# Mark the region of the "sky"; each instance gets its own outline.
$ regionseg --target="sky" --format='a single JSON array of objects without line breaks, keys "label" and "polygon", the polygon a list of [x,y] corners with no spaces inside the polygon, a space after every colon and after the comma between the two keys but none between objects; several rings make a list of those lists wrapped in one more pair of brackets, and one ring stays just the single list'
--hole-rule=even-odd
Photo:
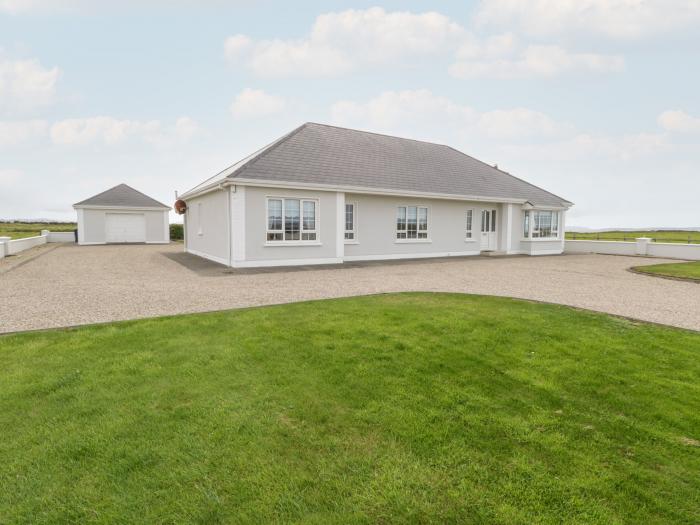
[{"label": "sky", "polygon": [[183,192],[308,120],[447,144],[574,202],[566,223],[573,227],[700,227],[700,0],[493,0],[449,2],[394,2],[166,0],[0,0],[0,218],[75,219],[72,204],[123,182],[168,204]]}]

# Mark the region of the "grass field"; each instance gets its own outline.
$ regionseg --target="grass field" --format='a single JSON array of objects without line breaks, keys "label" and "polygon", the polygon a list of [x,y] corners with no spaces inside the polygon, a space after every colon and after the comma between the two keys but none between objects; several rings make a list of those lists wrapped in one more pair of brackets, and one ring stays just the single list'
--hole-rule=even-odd
[{"label": "grass field", "polygon": [[561,307],[500,298],[444,294],[397,294],[336,300],[128,322],[0,337],[0,523],[558,523],[698,523],[700,500],[700,334]]},{"label": "grass field", "polygon": [[610,231],[606,232],[592,232],[582,233],[566,232],[566,239],[589,240],[633,241],[637,238],[642,237],[648,237],[654,239],[655,242],[674,243],[687,243],[700,244],[700,231]]},{"label": "grass field", "polygon": [[0,236],[8,236],[15,239],[37,236],[45,229],[56,232],[65,231],[72,231],[77,227],[75,223],[4,223],[0,222]]},{"label": "grass field", "polygon": [[700,262],[687,262],[685,263],[670,263],[635,267],[634,270],[645,273],[663,276],[687,279],[700,282]]}]

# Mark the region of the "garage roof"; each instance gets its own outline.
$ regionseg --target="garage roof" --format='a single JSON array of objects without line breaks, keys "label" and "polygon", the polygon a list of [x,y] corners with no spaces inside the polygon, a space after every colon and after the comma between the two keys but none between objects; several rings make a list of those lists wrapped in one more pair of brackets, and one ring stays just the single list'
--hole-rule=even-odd
[{"label": "garage roof", "polygon": [[170,207],[142,193],[123,183],[116,186],[94,196],[74,204],[74,206],[122,207],[127,208],[157,208],[170,209]]}]

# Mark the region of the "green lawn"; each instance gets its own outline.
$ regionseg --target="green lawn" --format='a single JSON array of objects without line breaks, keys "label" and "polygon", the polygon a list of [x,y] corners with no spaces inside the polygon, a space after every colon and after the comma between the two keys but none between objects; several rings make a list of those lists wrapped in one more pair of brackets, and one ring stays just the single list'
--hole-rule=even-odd
[{"label": "green lawn", "polygon": [[635,267],[634,270],[645,273],[657,275],[688,279],[700,282],[700,261],[696,262],[674,263],[659,264]]},{"label": "green lawn", "polygon": [[72,231],[77,227],[75,223],[4,223],[0,222],[0,236],[8,236],[15,239],[37,236],[45,229],[55,232],[68,231]]},{"label": "green lawn", "polygon": [[642,237],[648,237],[653,239],[657,242],[670,243],[688,243],[689,239],[694,244],[700,244],[700,231],[608,231],[606,232],[594,232],[582,233],[566,232],[566,239],[589,240],[598,240],[633,241],[637,238]]},{"label": "green lawn", "polygon": [[0,523],[562,523],[698,523],[700,504],[700,334],[556,306],[492,297],[416,293],[365,297],[166,318],[0,337]]}]

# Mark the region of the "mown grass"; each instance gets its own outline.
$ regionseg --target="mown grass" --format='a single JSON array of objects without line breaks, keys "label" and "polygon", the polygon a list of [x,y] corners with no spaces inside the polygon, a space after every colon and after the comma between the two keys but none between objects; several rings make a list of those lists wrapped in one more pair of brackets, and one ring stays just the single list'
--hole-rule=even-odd
[{"label": "mown grass", "polygon": [[0,236],[8,236],[14,239],[31,237],[40,235],[42,230],[48,230],[56,232],[73,231],[77,227],[75,223],[32,223],[10,222],[0,222]]},{"label": "mown grass", "polygon": [[650,274],[685,279],[700,282],[700,261],[696,262],[670,263],[633,267],[636,271]]},{"label": "mown grass", "polygon": [[493,297],[419,293],[375,296],[174,317],[0,337],[0,523],[621,523],[697,523],[700,510],[700,334],[561,307]]},{"label": "mown grass", "polygon": [[700,231],[685,231],[681,230],[675,231],[641,231],[617,231],[595,232],[577,233],[579,232],[566,232],[566,239],[587,240],[600,240],[623,241],[633,242],[636,238],[645,237],[652,238],[655,242],[668,243],[685,243],[700,244]]}]

